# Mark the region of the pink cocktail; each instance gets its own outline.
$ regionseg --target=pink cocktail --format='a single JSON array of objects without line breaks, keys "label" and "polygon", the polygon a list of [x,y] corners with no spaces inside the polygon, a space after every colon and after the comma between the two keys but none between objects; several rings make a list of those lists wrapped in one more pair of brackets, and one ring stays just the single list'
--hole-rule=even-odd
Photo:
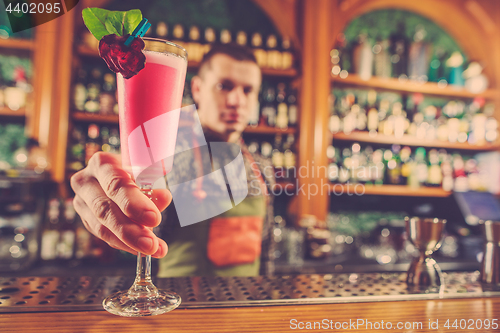
[{"label": "pink cocktail", "polygon": [[[174,54],[145,50],[146,64],[144,69],[130,79],[124,79],[121,74],[117,74],[118,95],[122,159],[123,166],[132,173],[138,183],[153,182],[171,170],[178,126],[181,103],[186,73],[187,63],[186,59]],[[152,42],[146,38],[147,47]]]},{"label": "pink cocktail", "polygon": [[[187,66],[187,53],[183,48],[173,43],[158,39],[144,38],[146,46],[144,53],[146,57],[145,67],[130,79],[125,79],[121,74],[117,74],[117,81],[122,160],[123,167],[132,174],[141,191],[151,199],[153,183],[171,170],[178,129],[179,118]],[[138,252],[136,280],[130,289],[113,294],[104,299],[103,305],[106,310],[114,314],[130,317],[156,315],[173,310],[181,303],[181,297],[175,293],[156,289],[151,279],[151,255],[143,256]]]}]

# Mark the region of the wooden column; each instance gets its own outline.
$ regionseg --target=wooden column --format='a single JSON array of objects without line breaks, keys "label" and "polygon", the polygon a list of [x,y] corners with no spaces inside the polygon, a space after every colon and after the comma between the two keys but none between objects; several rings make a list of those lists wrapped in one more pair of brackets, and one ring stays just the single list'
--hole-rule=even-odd
[{"label": "wooden column", "polygon": [[328,142],[328,98],[330,91],[330,62],[329,58],[331,35],[330,23],[332,11],[336,4],[337,0],[321,0],[309,1],[303,0],[301,4],[302,8],[302,37],[302,86],[300,100],[301,108],[299,158],[299,174],[303,191],[299,192],[300,213],[316,215],[320,219],[324,219],[327,213],[329,197],[328,184],[326,178],[326,170],[327,166],[326,149]]},{"label": "wooden column", "polygon": [[[64,183],[65,179],[66,155],[68,139],[69,108],[72,95],[71,89],[74,29],[74,19],[76,14],[81,12],[78,6],[58,19],[58,33],[57,38],[58,42],[56,47],[57,53],[57,65],[54,77],[54,100],[53,107],[55,116],[58,120],[57,125],[54,129],[53,138],[54,142],[53,155],[54,164],[52,170],[52,176],[55,181],[59,183]],[[61,195],[65,196],[65,186],[61,186]]]}]

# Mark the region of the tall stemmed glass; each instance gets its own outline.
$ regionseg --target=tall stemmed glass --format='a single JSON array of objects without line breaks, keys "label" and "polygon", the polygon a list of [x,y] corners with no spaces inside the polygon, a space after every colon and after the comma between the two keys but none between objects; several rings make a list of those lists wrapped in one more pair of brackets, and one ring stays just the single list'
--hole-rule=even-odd
[{"label": "tall stemmed glass", "polygon": [[[146,65],[138,74],[126,80],[121,74],[117,74],[117,82],[122,161],[123,166],[133,174],[136,183],[147,197],[151,199],[153,184],[171,170],[178,127],[181,103],[187,67],[187,51],[180,46],[165,40],[149,38],[143,38],[145,42]],[[151,281],[151,256],[138,253],[136,277],[131,289],[113,294],[104,299],[103,308],[114,314],[127,317],[146,316],[161,314],[175,309],[181,302],[180,296],[173,292],[158,290]]]}]

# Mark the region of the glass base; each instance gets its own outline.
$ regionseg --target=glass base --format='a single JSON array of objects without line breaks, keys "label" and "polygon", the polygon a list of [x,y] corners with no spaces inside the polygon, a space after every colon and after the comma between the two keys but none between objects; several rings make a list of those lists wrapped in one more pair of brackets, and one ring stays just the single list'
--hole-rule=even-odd
[{"label": "glass base", "polygon": [[181,302],[181,297],[177,294],[173,292],[162,290],[158,290],[158,293],[151,296],[133,296],[127,290],[112,294],[103,300],[103,306],[105,310],[113,314],[126,317],[136,317],[158,315],[168,312],[178,307]]}]

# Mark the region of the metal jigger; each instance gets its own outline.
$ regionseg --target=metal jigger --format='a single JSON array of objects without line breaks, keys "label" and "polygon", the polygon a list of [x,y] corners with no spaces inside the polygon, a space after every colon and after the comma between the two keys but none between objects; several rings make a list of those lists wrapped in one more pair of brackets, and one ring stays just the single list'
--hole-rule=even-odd
[{"label": "metal jigger", "polygon": [[431,256],[433,252],[440,248],[443,234],[443,230],[447,220],[435,218],[405,217],[408,238],[411,242],[419,251],[421,255],[413,260],[407,273],[407,277],[406,282],[408,286],[439,287],[444,284],[442,272],[436,262]]},{"label": "metal jigger", "polygon": [[494,285],[500,285],[500,222],[486,221],[480,221],[480,225],[486,240],[484,253],[482,262],[480,278],[481,282]]}]

